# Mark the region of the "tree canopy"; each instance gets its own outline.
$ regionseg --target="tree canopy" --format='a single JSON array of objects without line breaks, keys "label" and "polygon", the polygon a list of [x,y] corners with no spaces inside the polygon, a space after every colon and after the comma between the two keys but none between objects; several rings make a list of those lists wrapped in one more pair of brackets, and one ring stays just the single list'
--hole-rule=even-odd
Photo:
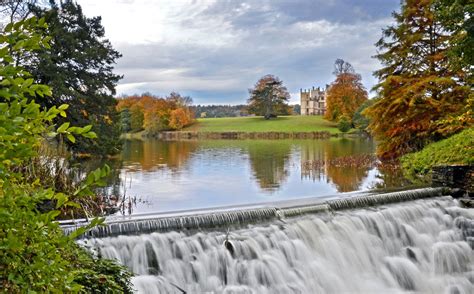
[{"label": "tree canopy", "polygon": [[187,96],[181,96],[179,93],[173,92],[165,98],[160,98],[149,93],[145,93],[140,96],[131,96],[120,98],[116,109],[121,113],[121,127],[123,132],[130,131],[135,132],[144,130],[149,134],[153,134],[160,131],[171,130],[180,130],[184,127],[194,123],[194,114],[190,108],[192,101],[191,97]]},{"label": "tree canopy", "polygon": [[357,74],[351,64],[341,59],[337,59],[335,62],[333,74],[337,75],[335,81],[331,83],[327,93],[326,108],[325,118],[331,121],[338,121],[344,118],[346,120],[350,121],[358,108],[363,103],[368,99],[368,95],[361,81],[361,76]]},{"label": "tree canopy", "polygon": [[291,111],[287,103],[291,97],[287,90],[282,81],[277,77],[269,74],[264,76],[258,80],[253,89],[249,89],[250,98],[248,100],[248,112],[251,113],[262,116],[266,119],[269,119],[278,115],[289,114]]},{"label": "tree canopy", "polygon": [[382,38],[376,44],[380,52],[375,56],[383,63],[383,68],[375,72],[375,76],[379,78],[379,83],[374,87],[380,98],[364,112],[370,119],[369,128],[379,142],[378,153],[381,157],[387,159],[397,157],[405,153],[419,150],[428,143],[448,136],[472,124],[472,116],[459,120],[451,119],[466,111],[465,107],[472,92],[468,80],[469,74],[464,67],[452,67],[454,59],[450,57],[450,52],[457,43],[453,41],[456,37],[451,28],[443,23],[437,14],[435,1],[431,0],[418,1],[414,0],[408,0],[402,4],[401,13],[394,13],[395,24],[384,29]]},{"label": "tree canopy", "polygon": [[[118,114],[115,109],[116,103],[114,97],[116,84],[121,77],[112,72],[114,63],[121,56],[104,37],[105,32],[100,17],[89,18],[84,15],[80,6],[73,1],[63,1],[59,4],[52,0],[49,7],[30,5],[31,13],[39,18],[44,18],[49,27],[44,32],[51,37],[51,47],[35,52],[26,59],[19,61],[33,76],[38,83],[46,84],[52,88],[53,96],[37,100],[43,106],[50,107],[64,103],[70,104],[69,121],[79,126],[92,125],[94,131],[101,137],[101,141],[83,140],[74,144],[68,142],[73,150],[80,152],[97,154],[101,155],[117,153],[120,149],[119,128],[116,124],[118,120]],[[65,118],[57,118],[58,123],[64,122]]]}]

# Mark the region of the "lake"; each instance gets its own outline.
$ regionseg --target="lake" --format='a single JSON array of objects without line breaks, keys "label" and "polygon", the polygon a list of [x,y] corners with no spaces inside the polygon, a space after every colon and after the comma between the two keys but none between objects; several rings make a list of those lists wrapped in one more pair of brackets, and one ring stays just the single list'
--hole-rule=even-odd
[{"label": "lake", "polygon": [[406,184],[397,168],[381,166],[374,156],[375,144],[373,140],[365,138],[332,138],[323,140],[212,140],[190,141],[134,140],[125,141],[120,164],[114,164],[115,184],[111,185],[116,194],[125,194],[132,203],[129,213],[161,212],[265,202],[307,197],[315,197],[333,195],[338,193],[365,190],[376,188],[389,188]]}]

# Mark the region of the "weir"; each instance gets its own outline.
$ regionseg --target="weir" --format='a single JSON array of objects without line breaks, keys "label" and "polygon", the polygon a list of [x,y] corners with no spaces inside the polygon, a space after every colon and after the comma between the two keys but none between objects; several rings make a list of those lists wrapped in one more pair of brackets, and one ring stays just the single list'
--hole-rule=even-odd
[{"label": "weir", "polygon": [[[358,196],[342,199],[334,199],[292,207],[287,203],[278,207],[243,209],[212,214],[193,214],[185,217],[179,216],[158,219],[140,220],[142,225],[130,226],[126,223],[116,223],[116,227],[101,231],[96,230],[95,234],[115,233],[120,230],[135,234],[137,228],[154,226],[160,229],[152,233],[83,239],[77,242],[102,257],[117,259],[135,273],[132,284],[138,293],[454,293],[474,293],[474,210],[461,207],[458,201],[450,196],[439,196],[447,191],[440,189],[424,189],[394,193]],[[196,229],[170,231],[170,227],[183,228],[188,226]],[[202,228],[212,223],[219,226]],[[257,220],[265,220],[256,224]]]},{"label": "weir", "polygon": [[[164,214],[148,214],[144,215],[111,217],[107,218],[104,226],[97,227],[87,232],[82,238],[101,237],[158,232],[164,232],[174,230],[194,230],[224,227],[229,228],[234,228],[250,223],[268,222],[310,213],[331,212],[347,209],[352,209],[431,197],[441,196],[447,190],[443,188],[425,188],[412,190],[379,194],[365,194],[340,196],[336,199],[324,200],[320,198],[312,198],[299,200],[268,203],[245,207],[216,208],[211,211],[191,211],[168,215]],[[63,228],[67,234],[78,227],[88,224],[85,220],[72,223],[63,223]]]}]

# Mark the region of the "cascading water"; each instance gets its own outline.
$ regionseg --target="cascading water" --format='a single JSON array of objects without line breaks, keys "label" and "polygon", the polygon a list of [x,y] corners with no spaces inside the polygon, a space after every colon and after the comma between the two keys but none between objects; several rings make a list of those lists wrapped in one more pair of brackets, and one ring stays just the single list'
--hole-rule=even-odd
[{"label": "cascading water", "polygon": [[337,211],[329,210],[322,213],[278,220],[266,225],[254,225],[228,232],[206,230],[198,231],[155,233],[133,236],[106,237],[78,241],[85,246],[99,252],[104,257],[117,259],[131,269],[136,275],[133,281],[135,289],[142,293],[350,293],[474,293],[474,259],[473,255],[474,211],[459,207],[458,202],[450,197],[439,197],[383,206],[377,208]]}]

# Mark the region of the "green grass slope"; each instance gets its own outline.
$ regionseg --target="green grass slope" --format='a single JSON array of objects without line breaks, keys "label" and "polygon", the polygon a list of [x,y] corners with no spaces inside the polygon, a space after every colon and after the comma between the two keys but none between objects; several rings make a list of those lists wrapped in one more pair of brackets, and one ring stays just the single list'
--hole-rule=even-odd
[{"label": "green grass slope", "polygon": [[241,117],[219,118],[205,118],[197,119],[197,122],[188,128],[183,129],[183,131],[216,132],[291,132],[305,132],[326,131],[332,133],[341,133],[337,128],[337,124],[325,120],[320,116],[281,116],[273,119],[267,120],[262,117]]},{"label": "green grass slope", "polygon": [[460,133],[450,137],[444,140],[427,145],[424,149],[418,152],[405,155],[401,160],[402,166],[404,170],[408,175],[425,174],[430,171],[433,166],[449,164],[474,164],[474,128],[464,130]]}]

